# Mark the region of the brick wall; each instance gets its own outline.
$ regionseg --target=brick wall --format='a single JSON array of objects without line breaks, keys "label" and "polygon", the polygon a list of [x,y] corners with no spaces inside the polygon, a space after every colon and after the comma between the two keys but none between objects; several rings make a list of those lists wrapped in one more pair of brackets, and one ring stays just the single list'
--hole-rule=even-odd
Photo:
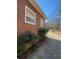
[{"label": "brick wall", "polygon": [[[19,34],[27,31],[31,31],[35,33],[37,33],[37,32],[40,27],[40,20],[41,16],[33,6],[26,0],[17,0],[17,34]],[[36,25],[32,25],[32,24],[25,23],[25,4],[37,14],[36,17]]]}]

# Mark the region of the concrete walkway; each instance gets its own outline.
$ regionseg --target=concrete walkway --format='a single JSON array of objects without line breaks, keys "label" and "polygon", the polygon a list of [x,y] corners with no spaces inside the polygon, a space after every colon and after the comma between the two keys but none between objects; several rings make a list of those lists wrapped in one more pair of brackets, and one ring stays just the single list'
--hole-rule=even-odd
[{"label": "concrete walkway", "polygon": [[49,30],[47,34],[45,35],[48,37],[52,39],[61,40],[61,32],[57,31],[56,31]]},{"label": "concrete walkway", "polygon": [[47,38],[46,42],[45,42],[37,49],[38,50],[33,53],[32,52],[32,56],[31,54],[27,59],[61,59],[61,44],[60,40],[58,40]]}]

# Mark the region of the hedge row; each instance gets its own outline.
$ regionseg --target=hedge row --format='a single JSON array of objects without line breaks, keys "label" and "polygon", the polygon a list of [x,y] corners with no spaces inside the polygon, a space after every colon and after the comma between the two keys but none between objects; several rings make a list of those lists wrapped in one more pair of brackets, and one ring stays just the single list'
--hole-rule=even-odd
[{"label": "hedge row", "polygon": [[36,35],[33,33],[29,31],[26,32],[22,34],[17,36],[17,52],[18,56],[22,55],[25,51],[27,51],[31,43],[31,47],[35,42],[37,40],[41,41],[40,40],[42,41],[45,40],[45,35],[48,31],[48,29],[39,29],[37,35]]}]

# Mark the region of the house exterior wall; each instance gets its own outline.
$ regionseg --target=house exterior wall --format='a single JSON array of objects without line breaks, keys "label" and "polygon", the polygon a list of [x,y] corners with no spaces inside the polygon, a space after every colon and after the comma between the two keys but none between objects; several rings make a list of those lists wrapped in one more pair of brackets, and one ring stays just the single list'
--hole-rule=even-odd
[{"label": "house exterior wall", "polygon": [[[31,31],[35,33],[35,35],[40,27],[40,18],[43,18],[44,19],[39,13],[28,1],[29,0],[17,0],[17,34],[19,34],[23,33],[27,31]],[[32,11],[36,13],[36,25],[28,24],[30,23],[25,23],[25,5],[26,5],[32,10],[34,10]]]}]

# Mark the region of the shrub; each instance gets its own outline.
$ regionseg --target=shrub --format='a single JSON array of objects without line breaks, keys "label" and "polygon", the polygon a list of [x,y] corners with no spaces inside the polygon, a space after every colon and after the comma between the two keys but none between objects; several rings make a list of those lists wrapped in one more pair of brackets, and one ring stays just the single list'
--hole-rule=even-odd
[{"label": "shrub", "polygon": [[25,47],[25,42],[23,38],[23,35],[19,35],[18,37],[17,35],[17,53],[19,57],[25,50],[26,46]]},{"label": "shrub", "polygon": [[47,37],[45,36],[48,31],[48,29],[39,29],[38,31],[38,35],[40,40],[43,40]]},{"label": "shrub", "polygon": [[17,37],[18,41],[21,41],[21,43],[27,43],[31,42],[34,43],[34,42],[37,38],[37,36],[33,33],[29,31],[28,31],[24,33],[19,36],[18,35],[18,39]]},{"label": "shrub", "polygon": [[22,34],[17,36],[17,51],[18,55],[20,55],[26,51],[26,46],[27,48],[26,43],[32,42],[30,43],[34,44],[34,43],[37,38],[37,36],[31,32],[29,31],[26,32]]},{"label": "shrub", "polygon": [[17,48],[17,52],[18,56],[22,55],[24,53],[27,46],[25,44],[23,45],[19,45],[18,43]]},{"label": "shrub", "polygon": [[25,32],[27,33],[24,33],[26,40],[26,42],[32,42],[32,44],[36,41],[37,37],[35,34],[29,31]]}]

